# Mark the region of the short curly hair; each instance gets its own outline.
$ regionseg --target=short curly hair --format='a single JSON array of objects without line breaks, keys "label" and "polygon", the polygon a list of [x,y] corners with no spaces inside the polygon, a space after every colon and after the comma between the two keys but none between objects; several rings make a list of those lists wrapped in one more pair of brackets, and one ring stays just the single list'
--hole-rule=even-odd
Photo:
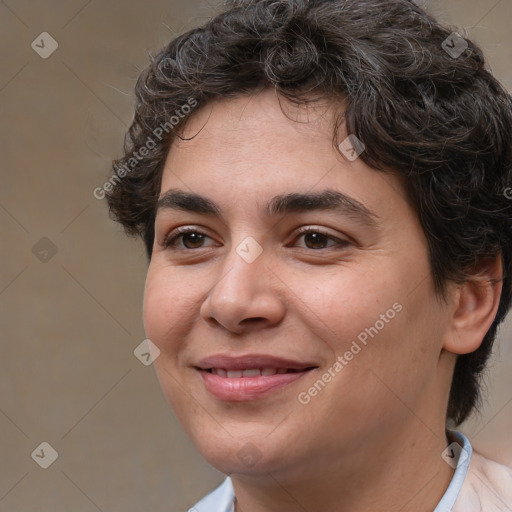
[{"label": "short curly hair", "polygon": [[512,295],[510,274],[512,241],[511,217],[512,201],[506,195],[512,181],[512,97],[488,70],[480,47],[441,24],[410,0],[245,0],[233,2],[203,25],[175,38],[153,58],[136,83],[136,113],[125,139],[124,156],[113,162],[114,175],[106,195],[113,218],[123,224],[127,233],[141,236],[151,259],[155,217],[164,163],[173,141],[193,112],[192,106],[201,106],[216,98],[230,98],[266,87],[272,87],[283,97],[300,105],[323,98],[346,106],[333,127],[333,144],[337,144],[341,124],[367,147],[360,159],[380,173],[390,169],[402,176],[428,241],[431,270],[438,295],[442,298],[448,281],[465,283],[480,260],[501,257],[504,270],[502,291],[497,316],[477,351],[457,357],[446,416],[459,426],[480,402],[481,376],[491,351],[497,329],[510,307]]}]

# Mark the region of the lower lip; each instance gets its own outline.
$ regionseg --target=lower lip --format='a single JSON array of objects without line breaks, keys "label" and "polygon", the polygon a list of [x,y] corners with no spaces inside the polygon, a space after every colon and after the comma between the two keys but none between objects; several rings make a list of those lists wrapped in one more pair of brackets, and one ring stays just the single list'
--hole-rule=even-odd
[{"label": "lower lip", "polygon": [[204,370],[199,370],[206,388],[213,395],[220,400],[238,402],[253,400],[262,398],[274,392],[299,379],[311,371],[311,370],[265,376],[233,378],[223,377]]}]

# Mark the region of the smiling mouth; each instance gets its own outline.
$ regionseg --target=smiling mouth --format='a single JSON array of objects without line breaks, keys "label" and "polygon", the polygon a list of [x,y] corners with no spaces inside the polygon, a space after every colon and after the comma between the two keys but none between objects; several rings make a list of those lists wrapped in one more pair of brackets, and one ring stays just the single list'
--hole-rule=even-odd
[{"label": "smiling mouth", "polygon": [[318,367],[314,366],[310,366],[302,368],[274,368],[270,367],[235,369],[227,370],[223,368],[196,368],[207,391],[218,400],[229,402],[241,402],[259,400],[267,397],[285,389]]},{"label": "smiling mouth", "polygon": [[278,374],[295,373],[302,373],[313,369],[316,367],[310,367],[302,369],[280,368],[273,368],[269,367],[267,368],[258,368],[239,370],[228,370],[221,368],[211,368],[203,370],[215,375],[226,378],[251,378],[263,376],[270,376]]}]

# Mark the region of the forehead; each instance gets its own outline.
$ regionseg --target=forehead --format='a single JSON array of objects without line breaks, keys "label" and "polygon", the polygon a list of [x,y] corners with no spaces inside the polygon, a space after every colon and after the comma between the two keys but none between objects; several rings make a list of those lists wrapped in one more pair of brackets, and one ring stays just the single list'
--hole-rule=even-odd
[{"label": "forehead", "polygon": [[[306,105],[295,105],[279,96],[271,88],[257,93],[212,101],[197,109],[191,116],[181,133],[181,137],[175,139],[168,154],[162,179],[161,196],[169,189],[178,189],[206,196],[222,192],[225,203],[251,202],[251,198],[265,198],[260,204],[265,206],[270,198],[280,194],[314,192],[327,189],[337,189],[350,195],[363,204],[389,202],[390,196],[398,194],[400,200],[407,201],[402,181],[392,172],[383,173],[370,168],[359,158],[355,161],[348,161],[333,143],[335,120],[342,112],[342,105],[324,100]],[[347,135],[341,126],[338,138],[343,141]]]},{"label": "forehead", "polygon": [[[178,148],[183,151],[195,151],[199,145],[204,146],[220,144],[226,144],[234,148],[242,146],[248,148],[254,147],[260,149],[264,146],[279,144],[281,151],[285,150],[287,146],[294,147],[294,154],[300,153],[301,147],[294,146],[298,139],[308,146],[318,145],[322,140],[324,144],[330,144],[333,134],[333,122],[336,114],[341,110],[342,106],[327,100],[321,100],[313,103],[296,105],[279,95],[272,89],[267,89],[230,98],[215,99],[200,107],[191,115],[184,128],[180,138],[174,138],[172,149]],[[286,135],[276,138],[277,132]]]}]

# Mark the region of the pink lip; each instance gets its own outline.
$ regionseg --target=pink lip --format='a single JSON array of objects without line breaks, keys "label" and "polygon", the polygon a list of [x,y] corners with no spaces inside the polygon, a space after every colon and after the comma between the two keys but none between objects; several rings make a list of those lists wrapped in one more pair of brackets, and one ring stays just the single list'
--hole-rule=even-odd
[{"label": "pink lip", "polygon": [[[302,377],[312,369],[319,367],[311,362],[304,362],[262,354],[249,354],[237,356],[222,354],[215,354],[201,360],[194,368],[199,371],[206,389],[218,399],[226,401],[240,402],[262,398],[280,389]],[[290,369],[295,371],[290,373],[277,373],[273,375],[263,376],[232,378],[225,377],[206,371],[213,368],[229,371],[261,368]]]},{"label": "pink lip", "polygon": [[199,370],[201,376],[207,390],[220,400],[238,402],[253,400],[264,397],[298,379],[311,370],[298,371],[293,373],[286,373],[267,376],[233,378],[223,377],[204,370]]}]

